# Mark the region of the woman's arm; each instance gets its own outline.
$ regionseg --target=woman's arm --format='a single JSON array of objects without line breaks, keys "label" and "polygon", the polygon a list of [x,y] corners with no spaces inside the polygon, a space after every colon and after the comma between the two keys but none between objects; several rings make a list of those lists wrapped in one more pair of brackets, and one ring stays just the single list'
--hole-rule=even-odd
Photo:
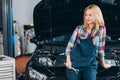
[{"label": "woman's arm", "polygon": [[78,36],[78,34],[79,28],[77,26],[73,33],[70,39],[66,48],[65,55],[66,53],[66,67],[70,69],[71,69],[71,63],[70,54],[76,40]]},{"label": "woman's arm", "polygon": [[106,27],[104,26],[102,26],[102,29],[100,33],[100,36],[98,50],[98,58],[99,56],[101,66],[105,68],[111,67],[111,65],[109,64],[105,64],[105,59],[104,58],[105,54],[104,51],[105,47],[105,43],[106,31]]}]

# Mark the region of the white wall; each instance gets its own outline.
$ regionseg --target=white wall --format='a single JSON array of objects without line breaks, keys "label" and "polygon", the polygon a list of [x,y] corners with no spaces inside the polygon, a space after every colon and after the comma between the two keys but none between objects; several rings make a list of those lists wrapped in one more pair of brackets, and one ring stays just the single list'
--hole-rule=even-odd
[{"label": "white wall", "polygon": [[42,0],[14,0],[12,1],[13,3],[13,20],[15,20],[19,22],[20,26],[22,26],[26,24],[28,24],[32,22],[33,22],[33,10],[36,4]]},{"label": "white wall", "polygon": [[19,30],[20,34],[19,34],[21,38],[22,41],[21,42],[22,54],[26,53],[25,52],[25,48],[26,44],[25,40],[26,41],[23,32],[24,34],[23,30],[24,32],[23,27],[24,25],[28,25],[28,24],[33,22],[33,13],[34,7],[42,0],[12,0],[13,14],[13,20],[16,20],[18,22],[17,27]]}]

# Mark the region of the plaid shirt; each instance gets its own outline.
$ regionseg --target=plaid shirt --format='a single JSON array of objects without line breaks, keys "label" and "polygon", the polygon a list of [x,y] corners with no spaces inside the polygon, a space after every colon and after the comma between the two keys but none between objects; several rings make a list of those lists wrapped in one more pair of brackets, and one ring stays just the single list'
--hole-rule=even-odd
[{"label": "plaid shirt", "polygon": [[[87,37],[92,37],[87,31],[85,27],[82,26],[84,25],[80,26],[77,26],[74,31],[70,39],[66,48],[65,54],[67,55],[70,54],[71,51],[74,46],[74,44],[76,41],[80,43],[80,40],[78,40],[78,36],[79,37],[82,39],[89,38]],[[99,34],[95,36],[93,40],[93,44],[97,46],[97,50],[96,51],[97,55],[95,56],[98,56],[100,58],[104,56],[105,43],[106,31],[106,27],[104,26],[103,25],[100,29],[102,30],[99,30]]]}]

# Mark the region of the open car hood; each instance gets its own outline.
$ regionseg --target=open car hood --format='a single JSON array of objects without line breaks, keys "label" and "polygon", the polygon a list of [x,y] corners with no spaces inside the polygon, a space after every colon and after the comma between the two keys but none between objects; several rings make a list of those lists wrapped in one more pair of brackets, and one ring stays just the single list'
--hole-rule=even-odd
[{"label": "open car hood", "polygon": [[120,25],[120,4],[119,0],[115,0],[111,1],[107,0],[74,0],[42,0],[35,6],[34,11],[34,21],[35,37],[41,41],[46,39],[51,38],[58,36],[64,35],[65,34],[72,33],[76,26],[82,24],[83,22],[83,12],[85,7],[91,4],[97,4],[101,9],[103,13],[104,18],[106,23],[105,26],[106,24],[108,34],[113,34],[120,32],[118,29],[118,28]]}]

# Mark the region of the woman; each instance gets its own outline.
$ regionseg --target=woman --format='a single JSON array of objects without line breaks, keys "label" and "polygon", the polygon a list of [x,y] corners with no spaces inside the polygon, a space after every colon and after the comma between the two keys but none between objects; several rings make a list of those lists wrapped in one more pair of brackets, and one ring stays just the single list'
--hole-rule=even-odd
[{"label": "woman", "polygon": [[96,5],[92,4],[85,8],[84,13],[84,21],[83,25],[77,26],[72,35],[70,39],[66,48],[65,55],[66,53],[66,64],[65,64],[67,68],[66,71],[67,76],[68,80],[96,80],[97,68],[97,62],[96,57],[98,57],[101,65],[102,67],[107,68],[111,67],[111,65],[109,64],[105,64],[104,59],[104,54],[105,42],[106,32],[106,28],[104,24],[104,21],[102,13],[100,8]]}]

